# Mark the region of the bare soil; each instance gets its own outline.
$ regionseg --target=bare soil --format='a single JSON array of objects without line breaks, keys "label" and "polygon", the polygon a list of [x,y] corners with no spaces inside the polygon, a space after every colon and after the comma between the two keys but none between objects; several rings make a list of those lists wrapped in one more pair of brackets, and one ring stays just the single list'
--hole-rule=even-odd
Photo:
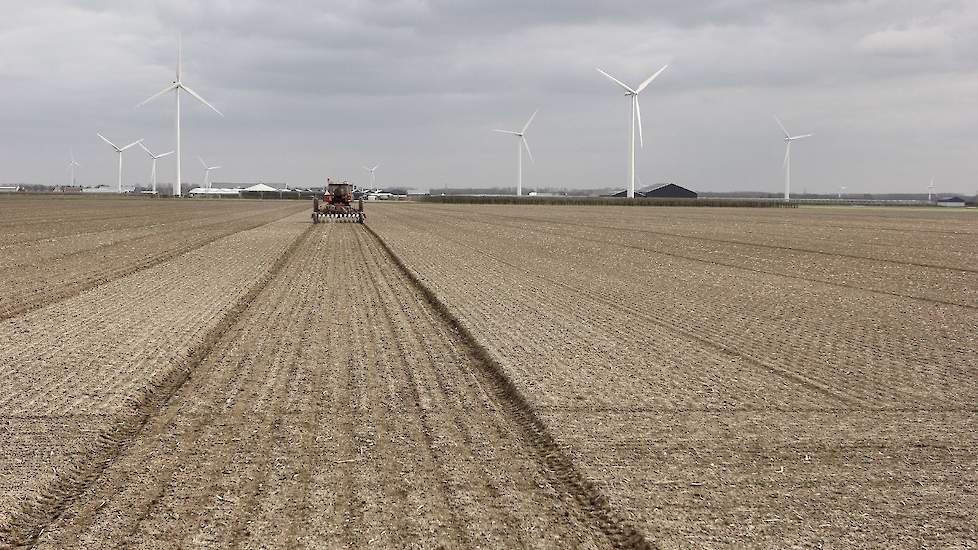
[{"label": "bare soil", "polygon": [[716,547],[978,547],[978,450],[978,215],[932,209],[748,209],[476,206],[371,203],[368,224],[309,224],[308,205],[286,201],[184,201],[101,198],[4,197],[0,199],[0,440],[0,548],[231,547],[711,548]]}]

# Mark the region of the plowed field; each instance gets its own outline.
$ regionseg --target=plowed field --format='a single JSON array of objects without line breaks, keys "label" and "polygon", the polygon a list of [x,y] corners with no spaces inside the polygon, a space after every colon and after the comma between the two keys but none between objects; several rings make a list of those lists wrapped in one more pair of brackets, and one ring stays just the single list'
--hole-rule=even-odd
[{"label": "plowed field", "polygon": [[780,210],[368,205],[368,224],[310,224],[305,203],[277,202],[0,198],[0,382],[0,546],[57,548],[606,547],[975,547],[978,467],[978,217],[971,212],[854,209]]}]

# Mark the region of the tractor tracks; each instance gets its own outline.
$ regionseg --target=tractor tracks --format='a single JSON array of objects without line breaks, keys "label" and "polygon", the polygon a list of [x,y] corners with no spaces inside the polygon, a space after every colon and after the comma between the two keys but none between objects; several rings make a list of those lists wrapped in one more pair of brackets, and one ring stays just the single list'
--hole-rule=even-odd
[{"label": "tractor tracks", "polygon": [[[44,530],[55,519],[98,478],[150,419],[181,387],[210,352],[226,331],[291,259],[311,232],[307,230],[295,238],[261,278],[227,310],[205,334],[201,342],[190,349],[183,363],[175,366],[154,379],[137,394],[129,399],[129,405],[108,422],[109,426],[98,435],[95,445],[75,461],[67,471],[61,473],[37,497],[22,504],[20,510],[14,512],[8,525],[0,525],[0,549],[6,543],[13,547],[33,545]],[[172,254],[177,255],[187,251],[177,251]]]},{"label": "tractor tracks", "polygon": [[330,547],[421,547],[652,548],[653,544],[620,516],[596,486],[584,476],[493,357],[382,239],[363,226],[326,224],[307,228],[210,331],[186,361],[149,386],[126,417],[116,422],[82,464],[34,505],[21,511],[0,539],[41,548],[130,547],[165,542],[183,546],[259,548]]},{"label": "tractor tracks", "polygon": [[576,505],[573,512],[600,531],[616,548],[654,548],[652,542],[617,514],[608,500],[592,482],[586,478],[552,436],[544,422],[536,415],[534,408],[506,374],[502,366],[440,299],[434,292],[371,227],[366,226],[367,230],[389,256],[402,273],[426,299],[429,305],[458,336],[471,356],[484,387],[492,394],[502,409],[515,423],[551,482]]},{"label": "tractor tracks", "polygon": [[[199,238],[190,237],[187,243],[158,251],[133,259],[127,263],[110,263],[94,268],[94,272],[84,273],[66,282],[53,285],[31,295],[9,295],[0,300],[0,321],[12,318],[79,295],[94,288],[122,278],[154,267],[193,251],[201,249],[212,243],[235,234],[272,224],[289,216],[294,215],[295,211],[286,211],[269,218],[265,218],[257,222],[247,222],[228,231],[221,229],[219,225],[214,229],[215,233]],[[111,245],[117,246],[130,244],[124,242]],[[178,239],[178,236],[170,235],[169,238]],[[55,263],[62,258],[54,258]]]}]

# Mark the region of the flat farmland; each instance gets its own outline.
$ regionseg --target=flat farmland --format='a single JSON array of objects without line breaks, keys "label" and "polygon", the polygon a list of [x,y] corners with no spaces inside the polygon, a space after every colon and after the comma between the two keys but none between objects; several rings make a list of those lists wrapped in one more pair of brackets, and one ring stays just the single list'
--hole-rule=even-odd
[{"label": "flat farmland", "polygon": [[974,212],[884,209],[762,209],[511,207],[407,204],[374,209],[371,226],[499,362],[582,472],[650,539],[665,547],[764,546],[905,547],[973,547],[977,538],[973,511],[978,504],[978,250],[975,246],[978,218]]},{"label": "flat farmland", "polygon": [[754,209],[474,206],[368,203],[368,224],[309,224],[308,204],[289,201],[184,201],[111,198],[0,197],[0,381],[0,548],[243,547],[685,548],[690,547],[974,547],[978,542],[974,513],[978,480],[978,215],[930,209]]}]

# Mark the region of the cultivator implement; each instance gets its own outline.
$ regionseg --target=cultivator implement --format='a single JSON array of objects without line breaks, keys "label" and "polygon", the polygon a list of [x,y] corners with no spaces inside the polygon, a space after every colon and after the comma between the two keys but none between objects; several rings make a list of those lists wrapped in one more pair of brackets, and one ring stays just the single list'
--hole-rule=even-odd
[{"label": "cultivator implement", "polygon": [[321,200],[317,197],[313,199],[312,220],[314,224],[331,222],[364,223],[365,219],[362,199],[357,201],[357,206],[353,207],[352,185],[346,183],[340,184],[329,183],[326,192]]}]

